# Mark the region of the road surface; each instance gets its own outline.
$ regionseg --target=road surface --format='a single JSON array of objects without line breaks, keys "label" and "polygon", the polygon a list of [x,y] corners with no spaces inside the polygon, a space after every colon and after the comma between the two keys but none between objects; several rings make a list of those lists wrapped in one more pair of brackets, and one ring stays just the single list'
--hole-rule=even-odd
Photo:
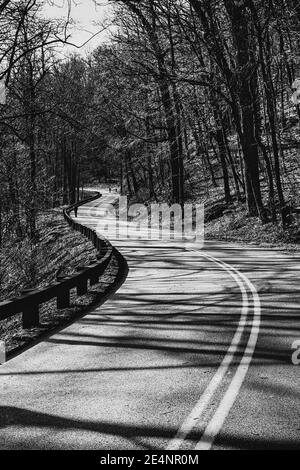
[{"label": "road surface", "polygon": [[[0,367],[1,380],[0,449],[138,449],[145,450],[182,449],[261,449],[300,448],[300,418],[299,377],[300,367],[292,364],[292,343],[300,339],[299,310],[300,301],[299,256],[279,251],[226,243],[206,242],[203,250],[180,241],[115,240],[111,241],[126,259],[129,267],[127,279],[111,299],[71,325],[31,348]],[[81,223],[96,227],[103,203],[112,201],[115,196],[106,194],[104,198],[79,208],[78,219]]]}]

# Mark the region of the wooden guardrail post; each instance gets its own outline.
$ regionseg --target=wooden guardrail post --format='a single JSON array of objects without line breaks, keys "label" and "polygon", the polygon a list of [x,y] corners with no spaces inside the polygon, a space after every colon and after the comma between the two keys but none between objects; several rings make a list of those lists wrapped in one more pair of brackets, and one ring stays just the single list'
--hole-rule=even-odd
[{"label": "wooden guardrail post", "polygon": [[86,294],[88,290],[87,281],[87,279],[82,279],[77,287],[77,295],[80,296]]},{"label": "wooden guardrail post", "polygon": [[88,290],[88,279],[91,285],[97,284],[111,258],[112,250],[111,245],[98,237],[96,231],[75,222],[71,219],[70,215],[73,205],[69,208],[64,210],[64,218],[69,225],[75,230],[79,231],[85,235],[92,241],[98,252],[96,256],[97,260],[101,260],[104,256],[108,257],[101,263],[91,261],[90,265],[77,267],[77,271],[83,271],[77,276],[65,276],[60,274],[61,270],[58,270],[56,277],[56,283],[49,285],[49,287],[38,289],[25,289],[20,292],[21,296],[14,299],[0,303],[0,309],[1,319],[8,318],[16,314],[22,314],[22,325],[24,329],[33,328],[39,326],[39,306],[56,297],[58,310],[64,309],[70,307],[70,290],[77,287],[77,295],[84,295]]},{"label": "wooden guardrail post", "polygon": [[99,272],[95,272],[90,275],[90,285],[92,286],[98,283],[99,281]]},{"label": "wooden guardrail post", "polygon": [[26,304],[24,307],[22,314],[22,325],[23,329],[28,329],[33,328],[39,326],[39,307],[38,305],[34,305]]},{"label": "wooden guardrail post", "polygon": [[90,285],[92,286],[98,284],[99,280],[99,276],[94,274],[95,275],[91,275],[90,280]]},{"label": "wooden guardrail post", "polygon": [[59,310],[64,309],[70,307],[70,290],[66,288],[60,292],[57,296],[57,309]]}]

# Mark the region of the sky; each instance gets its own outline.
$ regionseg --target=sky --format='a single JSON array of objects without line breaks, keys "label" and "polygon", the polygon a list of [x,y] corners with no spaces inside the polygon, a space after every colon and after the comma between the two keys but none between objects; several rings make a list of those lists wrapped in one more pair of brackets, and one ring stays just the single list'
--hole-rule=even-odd
[{"label": "sky", "polygon": [[[75,23],[70,30],[72,36],[69,41],[79,46],[83,44],[90,39],[92,35],[103,29],[101,25],[104,22],[109,23],[111,8],[107,0],[97,0],[98,5],[96,6],[92,0],[72,0],[71,18]],[[45,0],[45,5],[42,13],[48,18],[57,18],[62,19],[67,18],[68,6],[68,0]],[[86,54],[102,43],[109,39],[109,31],[104,31],[99,34],[88,42],[82,49],[78,49],[69,45],[65,45],[63,49],[63,54],[68,54],[74,52],[82,54]]]}]

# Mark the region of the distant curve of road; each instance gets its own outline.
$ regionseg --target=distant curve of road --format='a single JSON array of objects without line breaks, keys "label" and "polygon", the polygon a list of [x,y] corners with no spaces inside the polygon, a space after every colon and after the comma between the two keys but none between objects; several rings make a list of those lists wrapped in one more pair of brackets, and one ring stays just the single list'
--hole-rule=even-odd
[{"label": "distant curve of road", "polygon": [[[300,255],[264,248],[208,241],[202,249],[181,241],[137,240],[117,238],[110,240],[128,262],[129,270],[126,280],[120,288],[104,305],[94,308],[85,316],[16,357],[0,367],[1,382],[0,449],[149,449],[153,450],[260,449],[300,448],[300,428],[299,367],[292,364],[292,343],[300,338],[299,316],[300,296]],[[80,207],[78,211],[78,222],[96,228],[104,205],[114,201],[116,196],[106,193],[103,198]]]}]

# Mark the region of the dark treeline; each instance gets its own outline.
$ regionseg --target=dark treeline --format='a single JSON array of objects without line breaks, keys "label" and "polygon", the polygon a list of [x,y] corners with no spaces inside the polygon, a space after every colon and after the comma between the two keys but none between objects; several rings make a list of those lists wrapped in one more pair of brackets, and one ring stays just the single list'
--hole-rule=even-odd
[{"label": "dark treeline", "polygon": [[300,7],[297,0],[168,0],[114,1],[113,37],[110,43],[99,47],[85,58],[74,55],[63,61],[59,60],[55,51],[56,43],[66,41],[66,23],[43,20],[39,1],[0,2],[0,27],[3,38],[0,50],[0,63],[7,89],[6,103],[0,106],[1,151],[0,156],[0,241],[11,233],[20,238],[28,236],[33,242],[37,236],[36,218],[39,210],[73,202],[79,197],[81,188],[91,182],[119,179],[122,192],[137,200],[160,200],[182,203],[187,200],[223,199],[228,205],[234,200],[246,205],[248,215],[259,217],[262,222],[289,224],[288,207],[297,201],[299,130],[299,106],[291,102],[294,85],[299,73]]}]

